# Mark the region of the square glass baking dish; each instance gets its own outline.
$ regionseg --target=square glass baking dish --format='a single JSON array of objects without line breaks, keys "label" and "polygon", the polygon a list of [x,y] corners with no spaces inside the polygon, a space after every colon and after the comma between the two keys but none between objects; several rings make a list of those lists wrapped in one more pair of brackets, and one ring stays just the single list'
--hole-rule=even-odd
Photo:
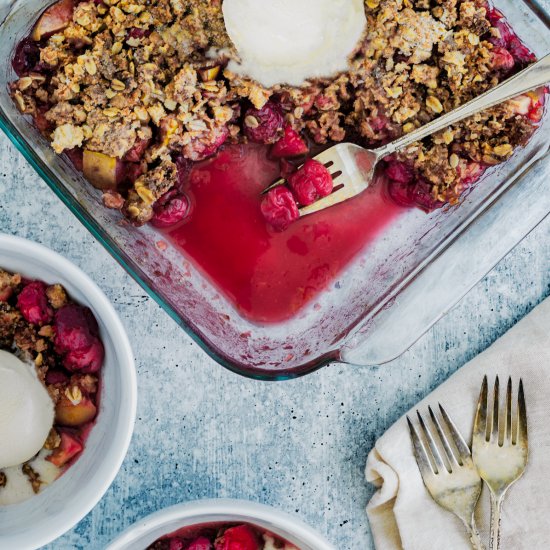
[{"label": "square glass baking dish", "polygon": [[[167,242],[151,227],[135,228],[121,220],[119,212],[103,208],[99,191],[93,189],[65,158],[57,156],[28,120],[19,114],[8,93],[8,84],[15,76],[9,61],[19,40],[28,34],[30,27],[50,0],[17,0],[0,8],[0,54],[5,61],[0,70],[0,126],[26,158],[57,195],[115,258],[202,348],[222,365],[241,374],[258,378],[279,380],[305,374],[331,361],[342,361],[362,365],[387,362],[402,353],[447,311],[550,212],[550,170],[549,145],[550,115],[547,101],[541,125],[525,148],[519,151],[505,164],[488,171],[457,207],[440,209],[428,215],[416,209],[409,210],[393,221],[327,289],[292,319],[279,324],[261,325],[248,322],[187,259]],[[504,13],[519,36],[538,57],[550,51],[550,12],[548,4],[539,4],[529,0],[497,0],[494,4]]]}]

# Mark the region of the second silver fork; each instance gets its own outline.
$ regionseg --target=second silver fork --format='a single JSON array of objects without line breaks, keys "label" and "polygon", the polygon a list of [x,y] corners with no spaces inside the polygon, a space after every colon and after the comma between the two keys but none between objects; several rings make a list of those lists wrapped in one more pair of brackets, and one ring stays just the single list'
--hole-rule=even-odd
[{"label": "second silver fork", "polygon": [[472,446],[472,454],[474,463],[481,477],[489,487],[491,498],[491,521],[490,550],[498,550],[500,546],[500,518],[502,503],[509,488],[523,473],[527,464],[528,456],[527,415],[523,386],[521,378],[519,384],[516,419],[512,414],[512,380],[508,380],[504,410],[499,407],[499,377],[496,377],[493,394],[492,413],[488,401],[488,383],[485,375],[483,382],[474,423]]},{"label": "second silver fork", "polygon": [[[439,405],[442,419],[442,425],[430,407],[429,414],[437,435],[431,433],[419,412],[417,412],[420,428],[420,436],[408,416],[407,418],[415,457],[425,485],[433,499],[441,506],[454,514],[462,521],[468,532],[472,546],[476,550],[485,550],[475,524],[474,513],[476,504],[480,496],[482,484],[481,479],[472,461],[470,449],[441,405]],[[440,441],[443,453],[443,459],[436,443],[436,438]]]}]

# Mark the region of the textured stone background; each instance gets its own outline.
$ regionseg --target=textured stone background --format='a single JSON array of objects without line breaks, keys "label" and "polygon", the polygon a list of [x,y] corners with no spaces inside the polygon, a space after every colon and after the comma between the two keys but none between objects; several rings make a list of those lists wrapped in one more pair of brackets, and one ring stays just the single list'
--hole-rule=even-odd
[{"label": "textured stone background", "polygon": [[261,383],[239,377],[214,364],[160,309],[84,229],[38,177],[3,135],[0,139],[0,231],[40,242],[69,258],[91,276],[114,303],[129,334],[135,354],[139,379],[138,417],[134,437],[122,470],[101,502],[79,525],[47,548],[54,549],[101,549],[118,533],[139,518],[170,504],[206,497],[236,497],[264,502],[297,514],[326,535],[340,550],[367,550],[373,548],[364,508],[373,491],[363,480],[364,461],[374,442],[395,420],[463,364],[486,347],[550,293],[550,219],[541,225],[450,313],[401,358],[379,369],[334,365],[299,380],[282,383]]}]

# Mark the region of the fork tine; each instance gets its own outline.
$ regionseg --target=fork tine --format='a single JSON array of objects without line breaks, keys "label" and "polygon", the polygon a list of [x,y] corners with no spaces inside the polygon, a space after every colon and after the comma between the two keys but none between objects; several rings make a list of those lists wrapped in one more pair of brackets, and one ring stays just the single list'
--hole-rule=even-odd
[{"label": "fork tine", "polygon": [[512,440],[512,380],[509,376],[507,387],[505,408],[506,418],[506,423],[505,428],[502,435],[502,440],[499,440],[499,444],[503,445],[505,440],[509,442]]},{"label": "fork tine", "polygon": [[521,377],[519,384],[518,401],[518,417],[517,442],[521,445],[527,445],[528,440],[527,425],[527,418],[526,407],[523,384]]},{"label": "fork tine", "polygon": [[455,456],[450,446],[446,436],[430,405],[428,409],[432,422],[435,427],[441,442],[442,443],[447,460],[449,473],[452,473],[453,469],[453,462],[458,465],[460,465],[460,463]]},{"label": "fork tine", "polygon": [[487,377],[485,374],[483,381],[477,406],[473,430],[474,436],[481,436],[485,439],[487,439],[487,411],[488,389],[488,384]]},{"label": "fork tine", "polygon": [[413,445],[414,454],[420,471],[423,478],[427,475],[434,473],[432,466],[427,453],[421,440],[409,417],[407,416],[407,421],[411,438]]},{"label": "fork tine", "polygon": [[434,463],[434,471],[437,475],[444,470],[442,469],[446,469],[444,465],[438,449],[432,436],[430,432],[427,428],[423,419],[418,410],[417,415],[420,423],[420,427],[431,451],[431,455]]},{"label": "fork tine", "polygon": [[493,394],[493,403],[492,426],[492,431],[490,437],[498,440],[499,428],[499,379],[498,374],[495,379]]},{"label": "fork tine", "polygon": [[462,465],[471,455],[469,447],[458,430],[453,422],[450,418],[440,403],[439,408],[442,416],[447,428],[453,439],[455,445],[459,453],[459,464]]}]

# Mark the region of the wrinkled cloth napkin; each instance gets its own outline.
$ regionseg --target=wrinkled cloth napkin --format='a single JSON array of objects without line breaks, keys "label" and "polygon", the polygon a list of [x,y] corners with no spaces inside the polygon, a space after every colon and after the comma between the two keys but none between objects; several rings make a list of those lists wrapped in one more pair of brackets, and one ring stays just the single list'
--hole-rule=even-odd
[{"label": "wrinkled cloth napkin", "polygon": [[[523,378],[527,407],[530,455],[525,473],[510,489],[504,502],[501,529],[502,550],[550,550],[550,297],[535,309],[484,352],[468,363],[410,411],[409,416],[416,422],[416,408],[426,416],[428,405],[442,404],[466,440],[471,441],[472,426],[483,375],[488,374],[491,393],[495,377],[499,374],[502,404],[508,376],[512,376],[515,403],[519,378]],[[465,529],[456,517],[439,506],[432,500],[424,486],[413,455],[406,419],[402,417],[377,441],[367,460],[366,479],[379,487],[366,508],[377,550],[467,550],[471,548]],[[482,539],[488,548],[490,507],[488,490],[484,486],[476,513],[476,518]]]}]

